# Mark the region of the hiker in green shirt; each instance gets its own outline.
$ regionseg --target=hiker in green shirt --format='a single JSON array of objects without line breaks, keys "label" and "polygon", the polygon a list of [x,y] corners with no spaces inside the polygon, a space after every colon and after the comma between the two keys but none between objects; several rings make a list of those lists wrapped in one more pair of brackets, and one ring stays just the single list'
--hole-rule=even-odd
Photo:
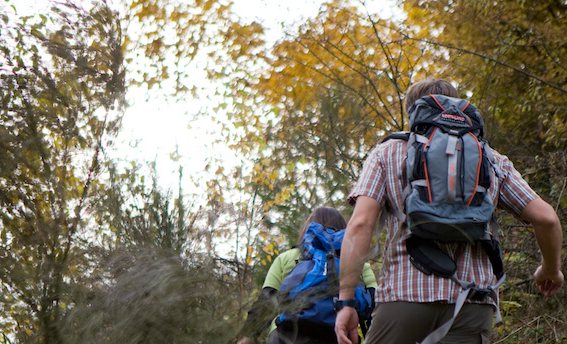
[{"label": "hiker in green shirt", "polygon": [[[255,342],[263,331],[270,327],[270,336],[267,343],[279,343],[279,337],[286,337],[285,330],[276,326],[275,318],[280,312],[277,300],[277,294],[284,280],[300,259],[301,253],[298,247],[294,247],[282,253],[275,258],[266,276],[261,293],[249,311],[246,321],[239,335],[237,344],[247,344]],[[298,246],[302,240],[309,224],[313,222],[319,223],[325,227],[338,230],[346,227],[346,220],[335,208],[320,207],[315,209],[304,224],[298,238]],[[300,334],[294,334],[293,343],[337,343],[333,328],[319,328],[310,336],[310,329],[303,329]],[[367,288],[376,289],[377,283],[374,274],[369,264],[365,263],[361,278]]]}]

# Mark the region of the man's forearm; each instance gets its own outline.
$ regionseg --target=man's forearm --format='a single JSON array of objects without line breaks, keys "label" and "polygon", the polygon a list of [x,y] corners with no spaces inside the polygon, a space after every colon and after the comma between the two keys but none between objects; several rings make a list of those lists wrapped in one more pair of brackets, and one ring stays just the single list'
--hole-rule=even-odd
[{"label": "man's forearm", "polygon": [[534,224],[534,229],[538,245],[542,254],[543,263],[548,270],[561,270],[561,252],[563,239],[561,226],[558,219],[554,225],[544,227]]},{"label": "man's forearm", "polygon": [[340,277],[340,299],[353,299],[356,286],[360,280],[364,263],[366,260],[368,254],[371,238],[372,231],[370,230],[370,235],[362,235],[367,231],[359,229],[356,232],[352,231],[345,234],[341,250]]},{"label": "man's forearm", "polygon": [[340,278],[340,288],[339,299],[346,300],[354,298],[355,289],[361,275],[364,263],[367,259],[373,233],[381,207],[376,200],[366,197],[361,196],[357,201],[353,215],[347,226],[347,228],[341,249]]},{"label": "man's forearm", "polygon": [[545,267],[550,270],[560,270],[561,266],[561,253],[563,238],[560,222],[553,208],[547,203],[539,198],[530,203],[522,212],[521,217],[533,225],[536,239],[541,251]]}]

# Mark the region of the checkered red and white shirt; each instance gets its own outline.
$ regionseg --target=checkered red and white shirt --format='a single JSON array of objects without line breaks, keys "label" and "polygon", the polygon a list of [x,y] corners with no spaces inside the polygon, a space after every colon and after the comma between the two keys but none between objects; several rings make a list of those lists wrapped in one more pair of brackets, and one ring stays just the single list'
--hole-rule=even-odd
[{"label": "checkered red and white shirt", "polygon": [[[460,288],[457,283],[449,279],[424,274],[412,265],[403,240],[409,235],[409,229],[395,216],[389,211],[386,224],[386,242],[384,246],[383,266],[379,275],[379,283],[376,293],[376,301],[381,303],[398,301],[415,302],[433,302],[438,301],[455,303]],[[359,179],[348,198],[349,202],[354,205],[358,196],[366,196],[376,199],[383,207],[386,201],[390,207],[403,211],[404,207],[402,194],[405,184],[405,170],[406,142],[401,140],[390,140],[375,147],[370,153],[365,162]],[[496,163],[500,168],[502,176],[492,180],[489,195],[495,204],[517,216],[527,204],[538,197],[505,156],[493,151]],[[496,282],[488,256],[480,244],[456,243],[450,243],[441,245],[456,261],[458,265],[457,277],[464,281],[473,281],[482,288],[492,285]],[[492,298],[484,302],[494,304]]]}]

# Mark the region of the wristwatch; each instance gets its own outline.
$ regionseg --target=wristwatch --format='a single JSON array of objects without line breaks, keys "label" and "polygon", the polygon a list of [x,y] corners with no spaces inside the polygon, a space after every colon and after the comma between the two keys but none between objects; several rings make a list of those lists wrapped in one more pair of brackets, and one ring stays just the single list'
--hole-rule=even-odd
[{"label": "wristwatch", "polygon": [[333,300],[333,305],[336,312],[337,310],[337,312],[341,309],[345,307],[349,307],[356,308],[357,304],[358,304],[358,300],[354,299],[346,300],[339,300],[338,297],[334,297]]}]

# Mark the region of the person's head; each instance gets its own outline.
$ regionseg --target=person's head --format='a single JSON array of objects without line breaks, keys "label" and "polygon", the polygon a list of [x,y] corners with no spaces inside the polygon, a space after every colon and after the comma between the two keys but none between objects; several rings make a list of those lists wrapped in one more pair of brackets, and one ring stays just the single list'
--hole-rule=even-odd
[{"label": "person's head", "polygon": [[420,98],[427,95],[432,94],[437,94],[458,98],[458,92],[448,81],[441,79],[428,78],[428,79],[418,82],[409,87],[406,93],[404,101],[404,106],[406,113],[407,113],[413,104]]},{"label": "person's head", "polygon": [[300,244],[303,237],[309,224],[313,222],[319,223],[326,228],[328,228],[336,230],[340,230],[346,228],[347,223],[344,217],[336,209],[329,207],[317,207],[311,214],[305,222],[299,235],[298,240],[298,245]]}]

